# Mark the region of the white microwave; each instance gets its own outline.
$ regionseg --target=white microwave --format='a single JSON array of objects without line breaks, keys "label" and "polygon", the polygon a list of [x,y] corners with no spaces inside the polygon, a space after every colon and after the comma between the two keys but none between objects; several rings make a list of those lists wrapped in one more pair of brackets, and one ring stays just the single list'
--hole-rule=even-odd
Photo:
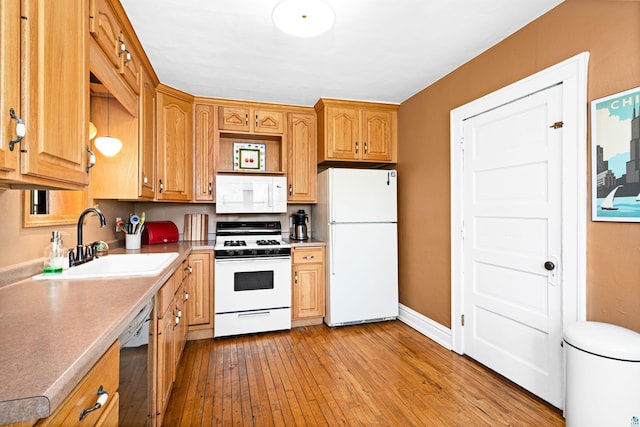
[{"label": "white microwave", "polygon": [[224,175],[216,175],[216,213],[224,214],[229,213],[285,213],[287,209],[286,176],[268,176],[229,174]]}]

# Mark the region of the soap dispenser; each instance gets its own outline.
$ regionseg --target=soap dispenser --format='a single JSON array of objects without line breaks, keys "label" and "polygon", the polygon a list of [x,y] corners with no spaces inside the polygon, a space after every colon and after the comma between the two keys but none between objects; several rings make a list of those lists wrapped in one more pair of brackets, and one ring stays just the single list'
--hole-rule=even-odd
[{"label": "soap dispenser", "polygon": [[66,256],[61,237],[63,233],[53,230],[50,244],[45,247],[44,252],[44,267],[43,272],[46,274],[61,273],[65,267],[68,268],[68,260]]}]

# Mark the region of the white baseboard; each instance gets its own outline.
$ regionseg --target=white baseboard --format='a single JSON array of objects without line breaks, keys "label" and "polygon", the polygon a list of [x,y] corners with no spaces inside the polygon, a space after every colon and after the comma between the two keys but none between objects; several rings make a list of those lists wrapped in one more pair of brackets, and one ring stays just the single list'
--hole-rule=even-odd
[{"label": "white baseboard", "polygon": [[450,350],[452,349],[452,343],[451,330],[415,311],[399,303],[399,320],[446,348]]}]

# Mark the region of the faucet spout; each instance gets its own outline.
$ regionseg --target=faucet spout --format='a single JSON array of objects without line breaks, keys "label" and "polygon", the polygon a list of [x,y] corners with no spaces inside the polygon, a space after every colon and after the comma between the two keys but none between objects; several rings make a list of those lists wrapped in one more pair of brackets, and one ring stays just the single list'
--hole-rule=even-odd
[{"label": "faucet spout", "polygon": [[102,228],[106,227],[106,220],[103,214],[96,208],[92,207],[84,210],[80,215],[78,220],[77,227],[77,244],[76,249],[75,260],[76,264],[82,262],[85,256],[84,252],[83,237],[83,226],[84,220],[86,216],[92,213],[96,214],[99,217],[101,229]]}]

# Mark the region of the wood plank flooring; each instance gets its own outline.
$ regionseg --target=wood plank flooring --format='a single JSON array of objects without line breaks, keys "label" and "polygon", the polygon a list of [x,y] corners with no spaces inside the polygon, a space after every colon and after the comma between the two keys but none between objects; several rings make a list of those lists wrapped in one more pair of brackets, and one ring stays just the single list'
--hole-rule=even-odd
[{"label": "wood plank flooring", "polygon": [[177,375],[164,422],[164,426],[199,426],[222,425],[259,426],[466,426],[565,426],[564,419],[559,411],[472,360],[445,349],[399,321],[392,321],[331,329],[324,325],[303,327],[289,331],[188,342]]}]

